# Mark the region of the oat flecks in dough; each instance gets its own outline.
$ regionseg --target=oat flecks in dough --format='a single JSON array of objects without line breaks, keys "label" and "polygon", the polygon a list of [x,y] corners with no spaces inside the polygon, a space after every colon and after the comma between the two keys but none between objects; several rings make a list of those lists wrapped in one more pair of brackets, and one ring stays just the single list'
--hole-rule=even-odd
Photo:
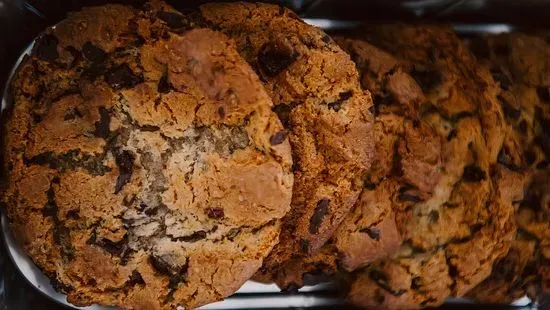
[{"label": "oat flecks in dough", "polygon": [[293,183],[292,164],[289,141],[285,135],[273,141],[284,129],[272,109],[272,101],[257,76],[225,35],[209,29],[197,29],[197,23],[159,2],[137,9],[116,5],[82,9],[41,37],[31,57],[22,64],[11,87],[16,101],[6,125],[4,168],[8,173],[3,198],[12,226],[25,250],[50,278],[56,289],[67,294],[69,302],[81,306],[97,303],[131,309],[172,309],[179,305],[191,308],[222,299],[235,291],[255,273],[278,240],[282,218],[289,211]]}]

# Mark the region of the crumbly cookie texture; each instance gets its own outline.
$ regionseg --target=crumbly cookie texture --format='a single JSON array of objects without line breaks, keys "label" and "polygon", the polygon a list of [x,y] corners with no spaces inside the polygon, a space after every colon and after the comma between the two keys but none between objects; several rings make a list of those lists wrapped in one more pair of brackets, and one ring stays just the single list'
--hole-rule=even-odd
[{"label": "crumbly cookie texture", "polygon": [[494,266],[491,276],[471,291],[469,296],[480,301],[498,303],[508,303],[526,295],[535,300],[550,292],[550,215],[550,89],[550,45],[544,36],[521,33],[508,34],[478,38],[470,42],[470,48],[480,60],[489,66],[495,80],[499,83],[500,91],[498,98],[505,114],[508,125],[504,147],[498,158],[499,163],[518,173],[528,173],[529,186],[523,200],[519,201],[515,217],[518,230],[509,253]]},{"label": "crumbly cookie texture", "polygon": [[438,181],[442,167],[441,156],[441,146],[446,138],[439,135],[435,128],[424,119],[420,112],[420,107],[428,102],[419,84],[409,73],[409,69],[400,61],[384,51],[363,40],[340,37],[335,37],[336,42],[350,54],[360,73],[363,88],[371,91],[374,100],[373,113],[375,117],[374,129],[376,156],[364,179],[364,187],[359,199],[333,236],[332,242],[326,245],[319,255],[294,259],[274,276],[275,282],[283,289],[291,289],[302,286],[311,275],[335,273],[339,268],[351,271],[392,255],[398,250],[402,242],[401,233],[395,218],[395,213],[404,212],[415,204],[430,198]]},{"label": "crumbly cookie texture", "polygon": [[179,305],[191,308],[221,299],[231,294],[255,273],[278,240],[282,217],[289,211],[293,184],[292,159],[287,133],[272,109],[272,101],[255,72],[238,53],[234,43],[222,33],[200,27],[197,19],[187,18],[159,1],[138,9],[117,5],[88,8],[72,14],[53,29],[48,30],[37,42],[30,57],[24,60],[11,87],[15,101],[6,124],[4,166],[7,176],[3,197],[14,232],[26,251],[60,291],[67,294],[69,302],[81,306],[97,303],[131,309],[173,309]]},{"label": "crumbly cookie texture", "polygon": [[349,56],[327,35],[318,29],[306,24],[293,13],[281,7],[266,4],[232,3],[228,4],[209,4],[201,6],[201,13],[206,22],[215,26],[235,40],[241,54],[258,72],[275,105],[274,109],[288,132],[293,151],[295,181],[294,185],[291,211],[285,218],[280,242],[266,261],[259,277],[268,278],[290,259],[302,256],[306,258],[316,254],[333,234],[357,199],[361,191],[363,178],[372,161],[374,146],[372,113],[368,110],[372,107],[372,101],[368,92],[361,89],[357,71]]},{"label": "crumbly cookie texture", "polygon": [[[523,193],[522,180],[497,164],[498,155],[502,149],[505,131],[504,116],[496,98],[498,89],[488,70],[478,65],[472,55],[449,27],[424,25],[381,25],[364,28],[360,35],[370,43],[389,52],[408,67],[408,72],[422,89],[427,101],[419,107],[421,119],[432,125],[443,139],[439,181],[432,190],[432,195],[424,199],[420,196],[408,205],[399,204],[399,195],[391,202],[396,206],[404,205],[395,214],[396,224],[400,231],[403,243],[397,253],[390,258],[373,264],[355,274],[348,297],[354,303],[369,308],[404,309],[437,306],[449,296],[461,296],[489,275],[494,262],[506,254],[515,230],[513,218],[514,209],[512,202],[520,199]],[[372,190],[386,190],[375,183]]]}]

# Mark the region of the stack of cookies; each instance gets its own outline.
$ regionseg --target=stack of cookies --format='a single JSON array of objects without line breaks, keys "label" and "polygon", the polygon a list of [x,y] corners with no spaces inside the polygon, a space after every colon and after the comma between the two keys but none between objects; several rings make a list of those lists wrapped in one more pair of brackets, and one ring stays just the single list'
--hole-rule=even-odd
[{"label": "stack of cookies", "polygon": [[5,114],[3,152],[3,202],[16,239],[58,290],[66,294],[69,302],[79,306],[99,304],[130,309],[158,309],[193,308],[228,297],[249,279],[275,283],[284,291],[294,291],[304,285],[332,279],[344,280],[348,301],[365,308],[405,309],[438,306],[451,296],[467,296],[481,301],[509,302],[526,294],[535,299],[550,290],[550,45],[543,34],[512,34],[461,41],[450,27],[434,25],[368,25],[348,36],[329,36],[280,6],[246,3],[207,4],[194,11],[180,12],[162,2],[154,1],[138,7],[110,5],[82,9],[41,35],[30,54],[18,68],[11,86],[14,104]]}]

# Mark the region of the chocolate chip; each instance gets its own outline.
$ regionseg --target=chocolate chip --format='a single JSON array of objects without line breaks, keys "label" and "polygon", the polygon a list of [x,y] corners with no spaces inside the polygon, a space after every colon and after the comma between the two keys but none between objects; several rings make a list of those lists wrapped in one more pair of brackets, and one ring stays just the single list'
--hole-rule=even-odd
[{"label": "chocolate chip", "polygon": [[519,128],[520,132],[524,135],[526,135],[527,131],[527,122],[524,120],[522,120],[519,124]]},{"label": "chocolate chip", "polygon": [[285,129],[274,134],[270,137],[270,141],[271,145],[277,145],[283,143],[286,138],[288,133]]},{"label": "chocolate chip", "polygon": [[309,231],[312,234],[316,234],[318,231],[325,215],[328,213],[329,204],[330,200],[326,199],[321,199],[323,200],[319,200],[315,209],[312,217],[310,218]]},{"label": "chocolate chip", "polygon": [[289,66],[296,60],[297,56],[293,53],[286,51],[284,51],[277,47],[269,44],[265,44],[260,50],[258,56],[258,63],[262,72],[269,77],[273,77],[277,75],[284,70]]},{"label": "chocolate chip", "polygon": [[291,123],[291,119],[290,118],[292,110],[294,107],[294,105],[288,104],[279,104],[272,109],[277,115],[279,119],[283,125],[284,128],[290,128]]},{"label": "chocolate chip", "polygon": [[323,42],[328,44],[329,43],[333,42],[332,38],[328,35],[325,34],[321,39]]},{"label": "chocolate chip", "polygon": [[535,153],[533,151],[529,150],[525,150],[524,153],[525,163],[526,161],[527,165],[531,165],[536,161],[537,157]]},{"label": "chocolate chip", "polygon": [[156,207],[153,207],[145,209],[144,213],[148,216],[153,216],[157,214],[158,212],[158,207],[154,206]]},{"label": "chocolate chip", "polygon": [[114,89],[127,88],[132,87],[142,82],[143,78],[136,75],[126,63],[125,63],[112,68],[104,74],[105,81]]},{"label": "chocolate chip", "polygon": [[208,208],[205,210],[208,217],[214,219],[220,219],[224,217],[224,211],[222,208],[218,208],[212,207],[214,208]]},{"label": "chocolate chip", "polygon": [[502,148],[499,153],[497,157],[497,162],[503,165],[509,169],[513,171],[521,171],[521,168],[514,164],[512,159],[509,155],[505,148]]},{"label": "chocolate chip", "polygon": [[428,218],[430,222],[430,223],[434,223],[438,222],[439,218],[439,212],[437,210],[433,210],[428,214]]},{"label": "chocolate chip", "polygon": [[59,42],[57,38],[53,35],[49,34],[46,34],[39,38],[36,44],[37,44],[35,51],[37,57],[42,60],[52,62],[58,59],[59,55],[57,50],[57,46]]},{"label": "chocolate chip", "polygon": [[449,141],[453,139],[457,136],[457,131],[456,129],[452,129],[449,133],[447,137],[447,141]]},{"label": "chocolate chip", "polygon": [[416,81],[424,92],[427,92],[433,89],[439,85],[443,82],[443,78],[442,73],[434,69],[415,67],[410,73],[411,75]]},{"label": "chocolate chip", "polygon": [[337,112],[340,110],[341,106],[341,102],[340,101],[336,101],[328,104],[328,108]]},{"label": "chocolate chip", "polygon": [[499,82],[501,88],[505,90],[509,90],[511,86],[511,82],[507,75],[501,70],[498,68],[492,68],[490,71],[495,81]]},{"label": "chocolate chip", "polygon": [[101,62],[93,62],[81,73],[82,77],[91,80],[93,80],[102,75],[104,75],[107,70],[106,65],[105,63]]},{"label": "chocolate chip", "polygon": [[405,184],[407,185],[400,187],[399,192],[398,199],[402,201],[407,201],[415,203],[419,202],[423,200],[422,198],[409,192],[409,190],[411,190],[415,188],[409,184]]},{"label": "chocolate chip", "polygon": [[176,13],[164,11],[162,11],[158,13],[158,17],[163,21],[171,28],[177,29],[185,26],[184,20],[182,15]]},{"label": "chocolate chip", "polygon": [[363,184],[366,189],[370,190],[374,190],[376,188],[376,184],[372,182],[368,181],[370,180],[365,180]]},{"label": "chocolate chip", "polygon": [[474,224],[469,227],[470,229],[470,233],[473,234],[477,233],[478,232],[482,229],[484,225],[479,223],[478,224]]},{"label": "chocolate chip", "polygon": [[502,108],[505,115],[513,120],[518,120],[521,115],[521,111],[520,110],[515,108],[507,102],[507,101],[503,96],[499,95],[497,97],[500,102]]},{"label": "chocolate chip", "polygon": [[115,156],[115,161],[119,169],[119,175],[116,182],[115,189],[115,194],[117,194],[121,191],[125,184],[126,184],[130,181],[133,171],[133,162],[134,158],[132,154],[128,151],[123,151]]},{"label": "chocolate chip", "polygon": [[224,118],[225,116],[225,111],[224,107],[220,106],[217,110],[217,112],[220,117],[220,118]]},{"label": "chocolate chip", "polygon": [[548,104],[549,102],[550,104],[550,87],[538,87],[537,89],[537,93],[541,101]]},{"label": "chocolate chip", "polygon": [[378,115],[379,112],[382,107],[382,106],[386,106],[391,105],[396,101],[391,93],[384,93],[382,94],[374,94],[373,97],[374,115]]},{"label": "chocolate chip", "polygon": [[166,262],[162,257],[154,255],[149,256],[149,261],[153,267],[156,271],[162,274],[168,275],[172,275],[173,271],[171,270],[173,269],[171,265]]},{"label": "chocolate chip", "polygon": [[174,238],[178,241],[188,242],[191,243],[196,242],[205,238],[206,238],[207,235],[205,231],[201,230],[200,230],[191,234],[191,235],[180,237]]},{"label": "chocolate chip", "polygon": [[89,41],[82,46],[82,52],[85,57],[89,60],[93,62],[100,62],[104,61],[107,55],[105,51],[98,47],[94,45]]},{"label": "chocolate chip", "polygon": [[478,182],[486,179],[486,172],[482,170],[477,166],[473,165],[469,165],[464,168],[464,170],[462,178],[465,182]]},{"label": "chocolate chip", "polygon": [[66,218],[69,219],[79,219],[80,217],[79,210],[77,209],[70,209],[66,214]]},{"label": "chocolate chip", "polygon": [[380,240],[381,234],[380,230],[376,228],[364,228],[359,230],[359,232],[363,233],[367,233],[368,236],[372,239],[378,241]]},{"label": "chocolate chip", "polygon": [[423,282],[421,278],[420,277],[416,277],[412,279],[411,284],[411,289],[416,290],[420,289],[423,286]]},{"label": "chocolate chip", "polygon": [[310,244],[308,240],[302,239],[300,239],[300,248],[302,252],[307,253],[309,252],[309,248]]},{"label": "chocolate chip", "polygon": [[227,239],[231,241],[233,241],[236,236],[240,233],[240,229],[238,228],[231,228],[228,232],[226,236]]},{"label": "chocolate chip", "polygon": [[67,121],[73,120],[77,118],[81,118],[83,117],[82,113],[78,110],[79,109],[75,107],[67,110],[64,115],[64,120]]},{"label": "chocolate chip", "polygon": [[471,112],[467,111],[463,111],[451,116],[449,120],[453,122],[457,122],[462,119],[465,118],[473,117],[474,116]]},{"label": "chocolate chip", "polygon": [[114,242],[114,241],[104,238],[98,241],[96,241],[96,244],[112,255],[120,256],[122,254],[126,247],[127,241],[127,236],[125,236],[122,240]]},{"label": "chocolate chip", "polygon": [[160,127],[153,125],[143,125],[139,126],[139,129],[144,132],[155,132],[160,130]]},{"label": "chocolate chip", "polygon": [[140,211],[143,211],[148,208],[148,205],[144,203],[141,203],[139,204],[137,209]]},{"label": "chocolate chip", "polygon": [[138,285],[144,285],[145,283],[141,275],[137,270],[133,270],[127,283],[127,285],[131,286]]},{"label": "chocolate chip", "polygon": [[167,71],[164,71],[158,83],[157,87],[157,91],[160,93],[169,93],[169,92],[171,88],[170,84],[168,80],[168,76]]}]

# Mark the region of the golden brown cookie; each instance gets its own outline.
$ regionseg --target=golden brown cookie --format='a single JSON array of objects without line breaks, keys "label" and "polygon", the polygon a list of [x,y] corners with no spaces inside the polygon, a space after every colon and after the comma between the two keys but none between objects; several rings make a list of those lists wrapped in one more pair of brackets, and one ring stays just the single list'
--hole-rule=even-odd
[{"label": "golden brown cookie", "polygon": [[[369,308],[403,309],[436,306],[440,304],[449,296],[461,296],[489,275],[494,262],[507,253],[515,228],[513,218],[513,201],[520,199],[523,193],[521,179],[497,166],[497,159],[502,146],[505,129],[503,113],[496,99],[498,88],[487,70],[477,65],[476,60],[454,33],[450,27],[425,25],[380,25],[366,27],[359,35],[371,44],[388,52],[401,61],[423,92],[426,100],[419,107],[420,118],[430,124],[443,139],[439,180],[427,198],[415,194],[392,198],[391,202],[395,211],[396,223],[403,239],[400,249],[392,257],[373,264],[355,274],[348,297],[353,303]],[[410,204],[400,204],[400,199],[410,200]],[[413,158],[425,158],[420,151]],[[387,190],[377,185],[372,190]],[[505,183],[515,185],[501,186]]]},{"label": "golden brown cookie", "polygon": [[233,3],[229,4],[209,4],[201,6],[201,13],[206,23],[219,29],[235,40],[241,54],[259,74],[275,105],[274,109],[288,132],[292,147],[295,179],[291,210],[285,219],[280,241],[262,268],[263,277],[267,278],[288,260],[294,257],[308,257],[318,252],[335,231],[357,199],[361,191],[364,173],[370,167],[374,146],[371,109],[372,103],[369,93],[361,89],[357,71],[349,56],[327,35],[320,30],[304,23],[292,12],[277,6],[265,4]]},{"label": "golden brown cookie", "polygon": [[239,55],[233,42],[222,33],[199,27],[195,20],[183,16],[162,3],[156,2],[137,9],[116,5],[88,8],[75,13],[40,37],[30,57],[24,60],[11,87],[15,100],[6,125],[4,165],[7,176],[3,198],[13,230],[26,251],[71,303],[81,306],[96,303],[131,309],[172,309],[179,305],[191,308],[221,299],[231,294],[255,273],[278,240],[282,218],[289,209],[292,196],[293,177],[290,147],[285,131],[272,108],[272,101],[254,71]]},{"label": "golden brown cookie", "polygon": [[374,131],[376,155],[373,162],[364,179],[364,187],[359,199],[333,236],[332,242],[324,247],[321,253],[314,256],[294,259],[272,277],[282,289],[300,287],[311,274],[332,274],[340,267],[348,272],[394,254],[402,243],[400,229],[395,220],[396,213],[405,211],[415,204],[429,199],[439,179],[441,168],[441,145],[447,137],[441,137],[432,125],[422,118],[419,107],[428,103],[422,89],[409,73],[409,68],[388,53],[375,47],[363,40],[337,37],[336,40],[344,50],[350,54],[360,73],[363,88],[370,90],[374,99],[373,113],[375,117]]},{"label": "golden brown cookie", "polygon": [[470,292],[470,296],[480,301],[498,303],[509,303],[526,295],[535,300],[550,292],[550,166],[550,46],[543,36],[519,33],[480,37],[470,42],[470,47],[479,59],[490,67],[491,72],[500,87],[499,101],[506,116],[507,132],[504,146],[499,155],[498,161],[510,170],[528,174],[529,187],[523,200],[518,202],[516,214],[517,233],[511,249],[507,256],[498,262],[493,269],[491,276]]}]

